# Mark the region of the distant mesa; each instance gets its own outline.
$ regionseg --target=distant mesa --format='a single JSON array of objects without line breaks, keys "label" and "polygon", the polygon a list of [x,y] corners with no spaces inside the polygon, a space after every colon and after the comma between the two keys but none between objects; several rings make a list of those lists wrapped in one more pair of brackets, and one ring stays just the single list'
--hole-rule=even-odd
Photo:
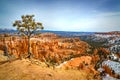
[{"label": "distant mesa", "polygon": [[120,31],[113,31],[109,32],[97,32],[94,34],[102,34],[107,35],[111,35],[115,34],[116,35],[120,35]]},{"label": "distant mesa", "polygon": [[56,34],[52,33],[48,32],[49,33],[43,33],[39,36],[44,37],[60,37]]}]

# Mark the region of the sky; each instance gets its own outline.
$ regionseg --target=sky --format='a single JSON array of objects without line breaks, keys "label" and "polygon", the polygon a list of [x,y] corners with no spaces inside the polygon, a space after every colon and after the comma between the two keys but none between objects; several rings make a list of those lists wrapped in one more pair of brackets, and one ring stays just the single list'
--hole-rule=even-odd
[{"label": "sky", "polygon": [[101,32],[116,31],[120,31],[120,0],[0,0],[0,28],[15,29],[12,25],[12,23],[16,20],[21,20],[21,15],[26,15],[26,14],[30,15],[33,14],[36,16],[34,17],[36,21],[42,22],[45,30],[64,31],[73,31],[92,32]]}]

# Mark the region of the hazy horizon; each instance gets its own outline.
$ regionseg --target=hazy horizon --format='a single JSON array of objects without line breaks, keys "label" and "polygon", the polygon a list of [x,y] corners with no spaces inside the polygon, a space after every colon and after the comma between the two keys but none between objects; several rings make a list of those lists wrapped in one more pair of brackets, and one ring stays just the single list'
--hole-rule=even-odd
[{"label": "hazy horizon", "polygon": [[120,0],[19,0],[21,1],[15,0],[0,0],[0,12],[1,10],[0,17],[0,28],[16,29],[13,26],[12,28],[12,23],[16,20],[17,20],[21,19],[21,15],[32,14],[36,15],[35,16],[36,21],[38,21],[42,22],[44,27],[45,27],[45,30],[60,31],[68,31],[87,32],[103,32],[116,31],[120,31]]}]

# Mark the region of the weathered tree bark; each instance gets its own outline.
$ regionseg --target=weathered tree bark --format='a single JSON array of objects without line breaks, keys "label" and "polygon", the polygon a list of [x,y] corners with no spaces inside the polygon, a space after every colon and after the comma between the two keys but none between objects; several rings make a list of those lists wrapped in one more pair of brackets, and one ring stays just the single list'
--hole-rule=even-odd
[{"label": "weathered tree bark", "polygon": [[31,56],[30,47],[30,36],[28,36],[28,58],[32,57]]}]

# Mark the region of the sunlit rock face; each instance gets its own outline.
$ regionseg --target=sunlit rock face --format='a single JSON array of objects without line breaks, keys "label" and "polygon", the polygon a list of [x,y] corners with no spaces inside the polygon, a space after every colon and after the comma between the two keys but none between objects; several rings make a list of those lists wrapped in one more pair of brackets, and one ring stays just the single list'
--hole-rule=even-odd
[{"label": "sunlit rock face", "polygon": [[87,52],[87,49],[88,51],[90,47],[86,42],[82,41],[78,38],[59,38],[54,36],[54,38],[50,37],[35,38],[31,38],[31,51],[35,56],[37,58],[41,58],[39,59],[45,58],[49,59],[47,58],[54,59],[55,61],[59,61],[64,60],[64,58],[74,57],[72,56],[76,55],[83,54]]},{"label": "sunlit rock face", "polygon": [[[102,71],[103,69],[102,74],[105,73],[104,77],[101,79],[106,80],[110,80],[108,79],[113,80],[119,80],[120,73],[119,75],[120,67],[119,69],[120,63],[120,33],[118,32],[109,32],[105,33],[99,33],[92,35],[91,39],[90,40],[94,42],[102,42],[104,43],[100,46],[103,47],[109,51],[109,54],[107,54],[107,57],[103,59],[103,57],[100,57],[100,60],[104,61],[102,62],[102,66],[105,68],[105,72],[103,68],[102,67]],[[94,53],[97,53],[97,51],[94,51]],[[113,74],[112,72],[113,70]],[[102,55],[102,52],[101,53]]]},{"label": "sunlit rock face", "polygon": [[85,65],[88,66],[91,64],[92,58],[93,57],[87,56],[81,56],[83,57],[73,58],[71,60],[64,62],[59,66],[57,67],[63,68],[67,67],[65,68],[72,68],[70,69],[75,68],[81,68],[79,67],[83,68],[81,67]]},{"label": "sunlit rock face", "polygon": [[120,79],[115,79],[117,78],[112,77],[108,74],[105,74],[107,75],[103,77],[102,80],[120,80]]},{"label": "sunlit rock face", "polygon": [[[44,34],[32,36],[30,40],[30,44],[31,46],[30,48],[33,58],[35,58],[43,62],[51,62],[56,64],[57,68],[67,69],[71,69],[84,70],[90,73],[98,74],[98,71],[95,70],[96,65],[100,60],[104,62],[101,64],[106,64],[107,66],[111,68],[112,65],[112,69],[113,69],[117,75],[118,74],[120,73],[115,71],[119,71],[119,65],[115,70],[115,67],[119,64],[120,58],[118,54],[119,54],[119,42],[120,38],[118,36],[112,35],[96,34],[92,35],[91,39],[89,40],[93,41],[92,40],[96,42],[104,42],[104,45],[102,45],[102,47],[98,48],[92,50],[91,46],[86,42],[84,41],[82,41],[78,38],[71,38],[59,37],[58,35],[51,33],[44,33]],[[5,40],[5,43],[8,49],[9,54],[13,54],[16,58],[18,58],[22,56],[26,56],[27,55],[28,45],[27,38],[25,37],[17,37],[13,39],[11,38]],[[4,45],[2,41],[0,43],[0,50],[4,50],[3,47]],[[106,72],[105,74],[108,74],[107,77],[112,76]],[[107,62],[108,58],[110,60]],[[104,46],[106,47],[104,48],[103,46]],[[90,55],[89,53],[90,51]]]},{"label": "sunlit rock face", "polygon": [[105,60],[102,64],[102,66],[106,65],[110,68],[115,71],[115,73],[120,75],[120,63],[118,62],[116,62],[108,60],[106,62]]},{"label": "sunlit rock face", "polygon": [[93,58],[90,56],[80,56],[82,57],[73,58],[60,64],[60,65],[56,67],[58,68],[65,69],[69,69],[82,70],[86,71],[88,74],[90,73],[94,73],[93,74],[98,76],[99,74],[99,72],[94,69],[94,64],[92,64],[93,62],[92,63],[93,59],[92,61]]},{"label": "sunlit rock face", "polygon": [[[41,59],[39,60],[44,61],[44,59],[52,59],[56,61],[54,62],[60,62],[66,58],[67,58],[71,57],[75,55],[87,53],[85,52],[90,49],[88,48],[90,47],[86,42],[82,41],[78,38],[63,38],[59,37],[55,34],[51,33],[43,33],[45,34],[41,34],[41,36],[35,36],[31,37],[30,42],[31,47],[30,48],[34,58]],[[16,58],[17,57],[20,57],[26,55],[27,55],[28,45],[27,38],[25,37],[19,37],[12,39],[10,36],[10,38],[5,40],[5,43],[8,49],[9,54],[14,54]],[[4,45],[2,41],[1,43],[1,48]]]},{"label": "sunlit rock face", "polygon": [[96,34],[94,35],[94,39],[93,40],[97,41],[97,40],[101,41],[101,40],[105,39],[106,43],[105,41],[104,46],[107,46],[109,50],[113,53],[120,53],[120,33],[114,32],[109,33],[111,32],[107,33]]}]

